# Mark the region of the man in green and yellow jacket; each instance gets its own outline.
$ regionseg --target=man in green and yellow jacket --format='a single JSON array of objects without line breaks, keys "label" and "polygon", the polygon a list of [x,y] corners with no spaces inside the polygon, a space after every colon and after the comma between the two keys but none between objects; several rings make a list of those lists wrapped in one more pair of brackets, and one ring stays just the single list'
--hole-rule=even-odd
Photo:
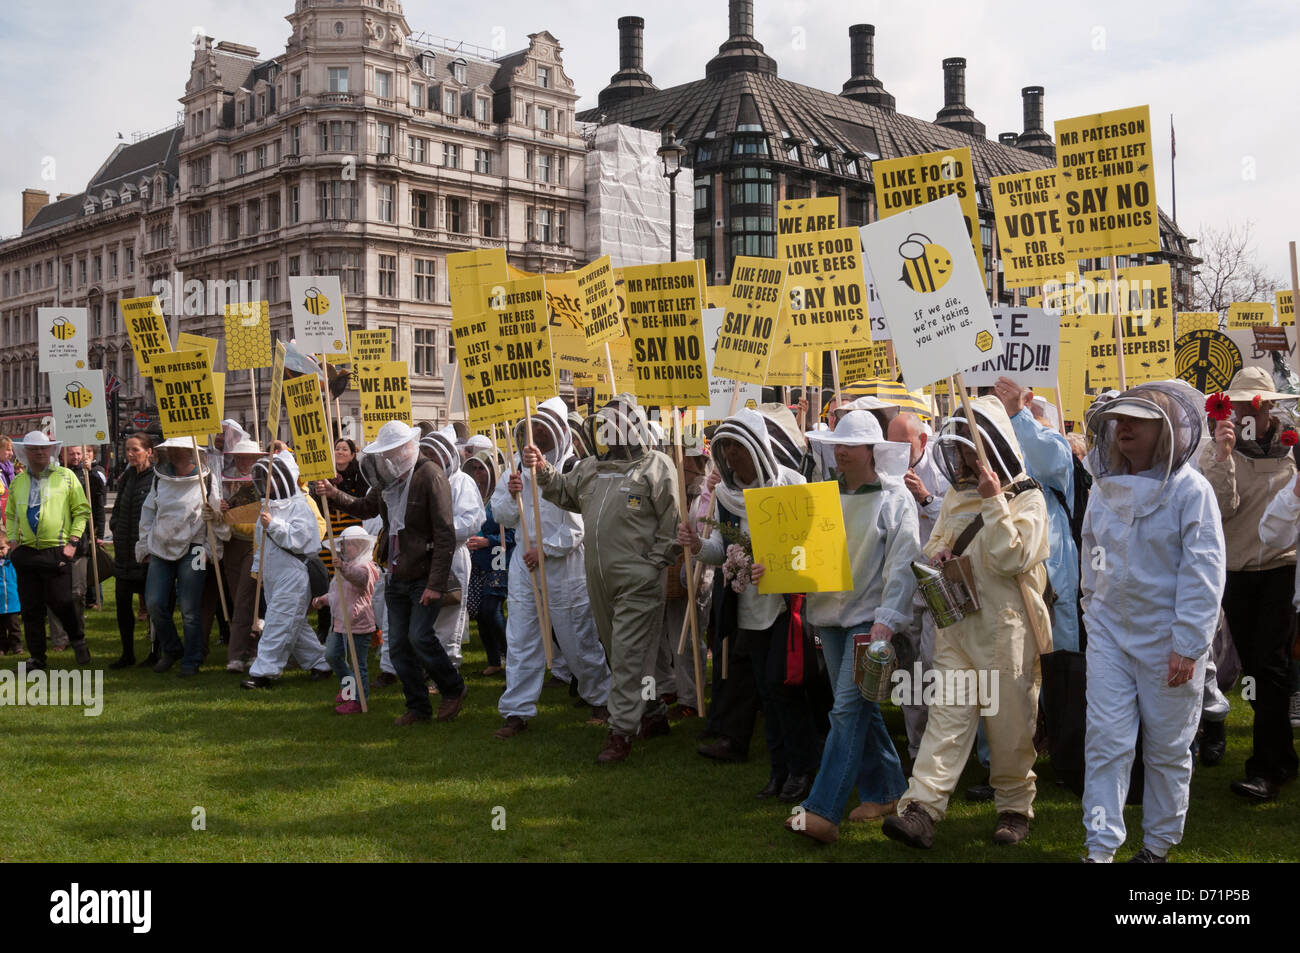
[{"label": "man in green and yellow jacket", "polygon": [[46,668],[46,613],[48,608],[66,629],[78,664],[89,664],[90,655],[85,636],[83,618],[72,593],[72,565],[92,510],[83,489],[71,470],[55,463],[61,441],[52,441],[40,431],[32,431],[13,449],[26,468],[11,484],[4,511],[5,540],[0,541],[0,554],[10,556],[16,571],[26,641],[29,654],[28,668]]}]

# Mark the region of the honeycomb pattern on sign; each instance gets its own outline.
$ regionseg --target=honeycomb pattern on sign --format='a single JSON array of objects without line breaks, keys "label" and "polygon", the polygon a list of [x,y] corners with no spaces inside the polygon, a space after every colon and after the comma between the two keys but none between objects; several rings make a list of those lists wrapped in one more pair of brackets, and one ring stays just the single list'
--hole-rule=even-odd
[{"label": "honeycomb pattern on sign", "polygon": [[228,371],[270,367],[272,362],[269,320],[269,303],[265,301],[226,305],[225,322],[226,365]]}]

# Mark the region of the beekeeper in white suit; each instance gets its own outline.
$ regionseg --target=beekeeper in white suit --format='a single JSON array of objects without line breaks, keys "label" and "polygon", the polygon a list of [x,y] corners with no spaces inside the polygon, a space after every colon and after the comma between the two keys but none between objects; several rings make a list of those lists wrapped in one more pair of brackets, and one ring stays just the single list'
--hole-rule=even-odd
[{"label": "beekeeper in white suit", "polygon": [[[241,687],[248,689],[267,688],[280,676],[290,656],[316,681],[332,674],[322,645],[306,618],[311,596],[305,557],[317,554],[322,545],[319,524],[297,482],[299,471],[293,454],[286,450],[272,457],[267,507],[256,524],[255,537],[257,547],[252,566],[253,574],[261,570],[267,607],[265,623],[257,648],[257,654]],[[261,459],[253,468],[254,486],[267,487],[267,462]]]},{"label": "beekeeper in white suit", "polygon": [[1084,553],[1082,591],[1088,655],[1086,764],[1083,815],[1089,862],[1110,862],[1127,835],[1123,814],[1140,719],[1145,781],[1142,813],[1144,846],[1129,862],[1163,862],[1169,849],[1181,841],[1188,806],[1192,766],[1191,744],[1200,718],[1205,660],[1213,639],[1226,576],[1226,550],[1218,506],[1210,483],[1188,463],[1199,442],[1205,417],[1202,405],[1175,381],[1136,386],[1112,400],[1088,420],[1095,482],[1082,533]]},{"label": "beekeeper in white suit", "polygon": [[[530,578],[537,565],[538,532],[532,509],[531,471],[514,472],[508,482],[499,482],[490,502],[495,519],[503,527],[515,528],[517,543],[521,543],[520,508],[525,508],[530,548],[515,545],[508,572],[506,651],[506,686],[497,707],[506,722],[494,735],[504,741],[525,730],[537,713],[537,703],[543,684],[545,660],[540,621]],[[578,683],[578,695],[594,708],[593,717],[603,717],[609,694],[611,676],[589,603],[584,550],[584,522],[582,516],[539,497],[549,613],[557,644]],[[533,442],[549,464],[563,474],[577,463],[563,400],[554,398],[542,403],[532,419]],[[517,434],[521,446],[527,443],[522,423]],[[541,586],[540,574],[533,579]]]},{"label": "beekeeper in white suit", "polygon": [[[443,468],[450,487],[456,545],[451,564],[452,575],[463,595],[467,595],[471,570],[471,559],[466,544],[470,537],[477,534],[485,518],[485,511],[480,492],[474,480],[460,469],[462,460],[454,427],[449,425],[442,430],[429,433],[420,442],[421,453]],[[459,671],[462,657],[461,648],[467,624],[467,604],[463,597],[457,604],[445,607],[439,612],[434,631],[453,664]]]}]

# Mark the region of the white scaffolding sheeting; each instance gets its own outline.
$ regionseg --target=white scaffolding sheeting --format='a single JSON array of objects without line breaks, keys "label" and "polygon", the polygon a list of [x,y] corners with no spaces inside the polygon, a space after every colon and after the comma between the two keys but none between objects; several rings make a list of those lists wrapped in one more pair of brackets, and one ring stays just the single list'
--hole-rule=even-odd
[{"label": "white scaffolding sheeting", "polygon": [[[658,152],[661,142],[660,133],[612,123],[596,129],[594,146],[585,158],[586,188],[586,258],[590,261],[609,253],[613,267],[667,262],[670,255],[669,228],[669,187]],[[677,230],[677,256],[680,261],[694,258],[694,190],[692,169],[683,167],[676,179]]]}]

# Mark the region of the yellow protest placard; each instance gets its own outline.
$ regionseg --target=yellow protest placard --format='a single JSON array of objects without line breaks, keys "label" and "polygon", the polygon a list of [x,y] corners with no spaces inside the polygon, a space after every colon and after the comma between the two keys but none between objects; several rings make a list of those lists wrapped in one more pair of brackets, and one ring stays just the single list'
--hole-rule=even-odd
[{"label": "yellow protest placard", "polygon": [[224,372],[213,372],[212,376],[213,380],[213,386],[218,418],[223,420],[225,419],[224,406],[226,375]]},{"label": "yellow protest placard", "polygon": [[[1123,323],[1126,383],[1130,386],[1147,381],[1169,379],[1175,376],[1174,321],[1169,265],[1146,265],[1118,270],[1118,286],[1115,290]],[[1069,326],[1073,314],[1078,324],[1094,330],[1086,365],[1089,387],[1114,387],[1120,383],[1114,340],[1112,285],[1108,271],[1086,272],[1075,282],[1064,287],[1065,315],[1061,319],[1062,328]]]},{"label": "yellow protest placard", "polygon": [[406,361],[386,361],[364,362],[358,361],[356,368],[357,386],[359,392],[364,439],[368,444],[377,439],[379,431],[385,423],[396,420],[411,426],[412,420],[409,367]]},{"label": "yellow protest placard", "polygon": [[1278,322],[1279,326],[1291,326],[1295,324],[1295,314],[1293,298],[1293,292],[1289,290],[1280,290],[1275,293]]},{"label": "yellow protest placard", "polygon": [[216,339],[186,332],[179,332],[176,341],[176,351],[182,351],[198,349],[207,352],[210,367],[215,367],[218,343]]},{"label": "yellow protest placard", "polygon": [[975,260],[983,265],[983,252],[970,147],[961,148],[875,161],[872,165],[879,218],[883,219],[954,193],[958,198],[970,237]]},{"label": "yellow protest placard", "polygon": [[1216,312],[1183,312],[1176,315],[1176,328],[1175,333],[1177,338],[1196,330],[1218,330],[1220,322],[1220,314]]},{"label": "yellow protest placard", "polygon": [[509,279],[504,248],[475,250],[446,255],[449,295],[453,314],[458,314],[463,310],[472,316],[481,305],[478,289],[482,286],[501,282]]},{"label": "yellow protest placard", "polygon": [[1233,302],[1228,307],[1227,326],[1228,330],[1265,326],[1272,326],[1274,322],[1274,307],[1271,303],[1263,302]]},{"label": "yellow protest placard", "polygon": [[770,359],[764,384],[768,386],[802,386],[806,380],[811,387],[819,387],[822,379],[823,354],[822,349],[802,350],[793,346],[789,301],[789,296],[785,295],[780,309],[774,347]]},{"label": "yellow protest placard", "polygon": [[839,199],[835,195],[821,197],[784,200],[778,203],[777,228],[777,260],[792,260],[795,256],[794,249],[805,241],[808,234],[840,228],[838,213]]},{"label": "yellow protest placard", "polygon": [[632,342],[638,400],[644,405],[663,404],[678,406],[707,405],[710,401],[708,375],[701,320],[702,291],[696,261],[688,261],[623,268],[628,330]]},{"label": "yellow protest placard", "polygon": [[306,374],[283,382],[284,407],[290,423],[292,448],[302,479],[310,481],[332,479],[336,471],[332,450],[332,444],[326,425],[319,378],[314,374]]},{"label": "yellow protest placard", "polygon": [[490,293],[484,302],[495,317],[497,323],[491,370],[494,388],[506,397],[525,397],[546,399],[557,394],[554,361],[552,357],[547,303],[543,276],[539,276],[504,282],[479,290]]},{"label": "yellow protest placard", "polygon": [[496,422],[517,419],[523,415],[523,401],[521,397],[509,397],[495,386],[492,371],[494,347],[498,342],[496,331],[496,315],[490,312],[482,312],[473,317],[462,315],[452,317],[451,328],[456,345],[457,372],[463,389],[469,424],[472,429],[486,431]]},{"label": "yellow protest placard", "polygon": [[886,341],[872,344],[865,348],[842,349],[838,351],[839,374],[842,385],[879,378],[892,379],[893,375]]},{"label": "yellow protest placard", "polygon": [[271,440],[278,439],[279,420],[281,407],[286,347],[284,341],[277,341],[275,347],[268,405],[267,431]]},{"label": "yellow protest placard", "polygon": [[851,568],[838,484],[833,481],[791,486],[745,490],[744,495],[754,562],[764,566],[765,574],[758,584],[759,593],[801,593],[846,591],[853,587]]},{"label": "yellow protest placard", "polygon": [[1064,236],[1057,196],[1057,174],[1055,170],[1038,170],[990,178],[990,183],[1004,285],[1008,287],[1041,287],[1046,281],[1059,276],[1066,268],[1067,260],[1064,250]]},{"label": "yellow protest placard", "polygon": [[1085,408],[1083,397],[1086,391],[1086,370],[1089,344],[1093,332],[1087,329],[1062,327],[1060,331],[1060,348],[1058,358],[1058,378],[1063,406],[1061,409],[1065,420],[1078,422],[1082,421]]},{"label": "yellow protest placard", "polygon": [[392,353],[392,328],[378,328],[376,329],[353,329],[350,333],[350,351],[352,359],[359,363],[390,362]]},{"label": "yellow protest placard", "polygon": [[605,255],[576,272],[576,286],[581,308],[584,333],[589,348],[594,348],[623,334],[614,287],[614,278],[609,255]]},{"label": "yellow protest placard", "polygon": [[1155,173],[1148,105],[1056,121],[1055,128],[1057,147],[1058,191],[1067,260],[1080,259],[1161,251],[1155,189]]},{"label": "yellow protest placard", "polygon": [[165,437],[204,437],[219,432],[221,428],[208,355],[206,350],[194,349],[180,352],[157,352],[153,355],[152,374],[155,395],[158,406],[161,426]]},{"label": "yellow protest placard", "polygon": [[859,235],[857,228],[841,228],[806,235],[804,242],[793,244],[790,250],[794,256],[788,262],[789,275],[786,285],[790,300],[792,343],[799,348],[832,348],[842,346],[862,346],[870,341],[870,327],[866,304],[865,279]]},{"label": "yellow protest placard", "polygon": [[225,334],[226,372],[268,367],[272,364],[269,310],[269,302],[263,301],[226,304],[224,324]]},{"label": "yellow protest placard", "polygon": [[588,366],[583,370],[574,372],[574,386],[593,387],[595,399],[598,405],[611,399],[614,393],[636,394],[636,374],[633,361],[632,338],[625,336],[608,342],[615,379],[615,391],[611,391],[608,380],[608,371],[603,348],[590,353]]},{"label": "yellow protest placard", "polygon": [[782,303],[786,278],[785,272],[774,259],[738,256],[733,265],[730,293],[726,306],[713,364],[713,376],[742,382],[762,384],[765,378]]},{"label": "yellow protest placard", "polygon": [[162,312],[157,295],[119,300],[119,308],[134,352],[136,363],[142,377],[151,377],[151,358],[157,354],[164,354],[172,351],[171,343],[164,325]]},{"label": "yellow protest placard", "polygon": [[724,307],[725,308],[729,300],[730,294],[730,284],[711,285],[705,288],[705,309]]}]

